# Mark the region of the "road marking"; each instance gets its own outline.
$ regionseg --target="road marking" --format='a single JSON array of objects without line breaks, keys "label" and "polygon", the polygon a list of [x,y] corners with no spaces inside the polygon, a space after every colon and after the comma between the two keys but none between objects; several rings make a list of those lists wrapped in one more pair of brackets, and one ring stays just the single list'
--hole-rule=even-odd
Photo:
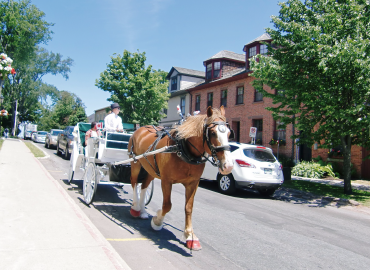
[{"label": "road marking", "polygon": [[109,238],[105,240],[110,241],[137,241],[146,240],[150,240],[147,238],[134,238],[118,239],[111,239]]}]

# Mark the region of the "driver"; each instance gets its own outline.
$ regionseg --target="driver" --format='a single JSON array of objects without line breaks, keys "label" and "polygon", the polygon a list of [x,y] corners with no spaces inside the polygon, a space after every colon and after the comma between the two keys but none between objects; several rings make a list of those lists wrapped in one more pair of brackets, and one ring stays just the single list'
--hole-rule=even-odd
[{"label": "driver", "polygon": [[118,116],[118,114],[120,111],[120,107],[118,103],[113,103],[111,106],[112,113],[106,116],[104,120],[105,127],[106,131],[111,132],[121,132],[125,131],[123,129],[122,120],[120,116]]}]

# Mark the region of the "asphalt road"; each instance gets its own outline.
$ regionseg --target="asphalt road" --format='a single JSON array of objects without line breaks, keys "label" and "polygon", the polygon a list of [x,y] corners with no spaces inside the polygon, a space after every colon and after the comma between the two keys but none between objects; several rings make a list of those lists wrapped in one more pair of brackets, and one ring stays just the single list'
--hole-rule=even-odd
[{"label": "asphalt road", "polygon": [[[116,186],[99,185],[93,204],[87,207],[82,201],[82,180],[74,180],[70,186],[66,180],[69,162],[56,155],[56,151],[44,149],[43,145],[37,144],[51,157],[40,160],[54,178],[66,190],[132,269],[147,269],[151,268],[170,269],[343,269],[367,269],[370,264],[370,212],[361,212],[355,207],[336,207],[306,203],[298,200],[284,200],[284,195],[269,199],[261,197],[255,192],[240,190],[235,196],[227,196],[219,193],[215,183],[202,180],[196,195],[193,212],[193,220],[194,232],[200,239],[203,249],[196,252],[186,249],[183,242],[184,216],[184,186],[174,184],[172,195],[172,211],[166,216],[164,229],[156,233],[150,226],[150,220],[141,220],[132,218],[129,213],[132,196],[131,186],[120,187]],[[162,199],[159,179],[155,179],[154,197],[148,207],[148,213],[152,215],[161,207]],[[77,173],[75,178],[81,178],[83,174]]]}]

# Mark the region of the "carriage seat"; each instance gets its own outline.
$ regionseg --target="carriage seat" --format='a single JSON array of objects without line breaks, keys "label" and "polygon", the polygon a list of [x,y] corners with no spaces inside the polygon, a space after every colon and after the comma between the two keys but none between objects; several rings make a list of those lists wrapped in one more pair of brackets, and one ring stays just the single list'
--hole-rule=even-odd
[{"label": "carriage seat", "polygon": [[121,161],[129,158],[128,155],[128,146],[129,140],[132,135],[125,133],[115,133],[107,132],[106,137],[100,140],[99,145],[99,154],[98,156],[100,161],[104,162]]},{"label": "carriage seat", "polygon": [[128,145],[129,140],[131,136],[131,135],[123,133],[109,133],[107,134],[106,143],[106,148],[119,149],[126,149],[127,151]]}]

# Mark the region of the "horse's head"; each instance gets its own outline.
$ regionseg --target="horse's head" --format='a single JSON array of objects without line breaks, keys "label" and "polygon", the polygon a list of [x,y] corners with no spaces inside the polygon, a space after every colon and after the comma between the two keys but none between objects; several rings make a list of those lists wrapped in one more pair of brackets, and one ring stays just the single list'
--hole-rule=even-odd
[{"label": "horse's head", "polygon": [[232,172],[233,166],[233,162],[231,156],[229,143],[228,141],[230,136],[234,137],[233,136],[233,132],[228,127],[226,122],[225,111],[223,106],[218,110],[213,111],[211,107],[208,107],[207,112],[207,118],[205,119],[204,132],[204,139],[207,143],[208,148],[207,150],[208,154],[211,154],[218,164],[219,170],[220,173],[226,175]]}]

